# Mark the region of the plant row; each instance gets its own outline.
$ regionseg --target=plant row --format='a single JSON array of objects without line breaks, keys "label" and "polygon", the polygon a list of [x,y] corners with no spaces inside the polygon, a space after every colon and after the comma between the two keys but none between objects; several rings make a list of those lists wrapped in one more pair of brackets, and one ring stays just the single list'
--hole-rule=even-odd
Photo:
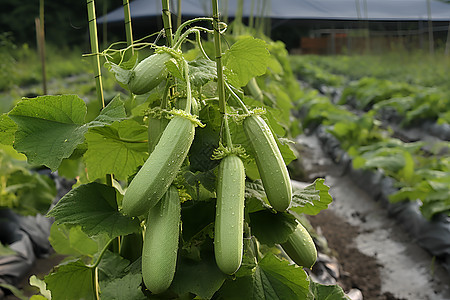
[{"label": "plant row", "polygon": [[330,99],[320,95],[315,91],[308,91],[297,104],[298,109],[302,112],[302,125],[306,128],[312,128],[322,125],[326,126],[327,130],[339,140],[341,148],[349,154],[352,159],[353,167],[359,169],[367,169],[380,171],[386,176],[393,178],[396,183],[397,191],[389,196],[390,201],[395,202],[408,200],[415,201],[419,200],[421,204],[420,209],[425,218],[430,220],[438,214],[450,214],[450,199],[448,193],[450,178],[450,162],[447,154],[450,146],[448,142],[443,141],[436,143],[431,147],[424,142],[417,142],[405,143],[391,136],[392,132],[389,128],[385,128],[374,116],[376,112],[372,111],[357,114],[348,110],[343,106],[332,103]]}]

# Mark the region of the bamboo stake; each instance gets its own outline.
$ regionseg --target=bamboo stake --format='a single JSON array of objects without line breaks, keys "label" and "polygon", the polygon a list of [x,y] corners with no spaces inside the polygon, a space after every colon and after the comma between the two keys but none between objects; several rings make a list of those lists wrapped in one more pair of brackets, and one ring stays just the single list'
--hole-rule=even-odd
[{"label": "bamboo stake", "polygon": [[[123,0],[124,13],[125,25],[126,36],[127,42],[127,46],[129,46],[133,44],[133,38],[131,21],[131,17],[129,5],[129,0]],[[131,47],[131,55],[134,55],[134,49],[135,48]]]},{"label": "bamboo stake", "polygon": [[41,67],[43,87],[43,95],[47,94],[47,85],[46,66],[46,62],[45,58],[46,54],[45,47],[45,40],[44,17],[44,0],[40,0],[40,8],[39,19],[34,20],[36,21],[37,41],[39,54],[41,62]]},{"label": "bamboo stake", "polygon": [[43,32],[41,23],[39,18],[35,18],[36,35],[37,43],[38,53],[41,63],[42,82],[43,90],[43,95],[47,94],[47,85],[46,72],[45,51],[45,38]]},{"label": "bamboo stake", "polygon": [[213,16],[214,41],[215,47],[215,53],[217,73],[218,80],[217,83],[218,87],[219,107],[220,112],[223,118],[223,124],[225,131],[225,139],[227,147],[233,147],[232,142],[231,136],[228,124],[228,120],[226,114],[225,84],[224,81],[222,61],[221,32],[220,34],[219,21],[218,0],[212,0]]},{"label": "bamboo stake", "polygon": [[182,17],[181,4],[181,0],[177,0],[177,28],[179,28],[181,26],[182,22]]},{"label": "bamboo stake", "polygon": [[100,61],[99,57],[98,42],[97,30],[95,8],[95,0],[87,0],[88,19],[89,25],[90,42],[91,48],[91,53],[94,54],[94,63],[93,61],[94,74],[96,82],[96,87],[97,99],[100,103],[103,109],[105,107],[105,103],[104,99],[101,75]]},{"label": "bamboo stake", "polygon": [[162,16],[164,27],[166,37],[167,41],[167,45],[168,47],[172,47],[173,43],[172,31],[172,27],[171,14],[169,8],[169,0],[162,0]]},{"label": "bamboo stake", "polygon": [[220,34],[219,23],[218,0],[212,0],[213,16],[214,41],[215,47],[215,54],[217,69],[218,85],[219,105],[220,113],[225,115],[225,94],[223,76],[222,55],[222,51]]}]

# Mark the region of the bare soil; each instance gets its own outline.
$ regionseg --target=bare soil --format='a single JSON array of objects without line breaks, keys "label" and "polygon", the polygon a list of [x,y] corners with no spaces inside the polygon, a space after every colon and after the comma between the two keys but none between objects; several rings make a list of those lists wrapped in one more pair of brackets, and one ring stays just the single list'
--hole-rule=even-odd
[{"label": "bare soil", "polygon": [[332,254],[338,261],[340,273],[337,282],[346,293],[357,288],[363,296],[355,299],[384,300],[450,300],[450,274],[443,269],[438,263],[434,264],[432,256],[417,245],[408,233],[403,230],[398,221],[391,217],[381,204],[374,200],[363,186],[356,185],[345,172],[345,168],[336,164],[322,151],[320,143],[314,135],[307,136],[303,135],[298,137],[296,146],[300,159],[291,166],[291,174],[296,174],[296,180],[309,183],[318,177],[325,178],[325,182],[330,188],[330,193],[333,198],[333,202],[327,210],[321,211],[317,216],[307,216],[315,230],[322,234],[326,239]]}]

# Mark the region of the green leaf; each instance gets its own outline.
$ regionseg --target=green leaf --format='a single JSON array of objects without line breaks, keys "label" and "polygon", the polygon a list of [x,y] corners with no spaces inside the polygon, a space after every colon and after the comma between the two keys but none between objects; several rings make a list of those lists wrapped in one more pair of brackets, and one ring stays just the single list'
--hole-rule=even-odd
[{"label": "green leaf", "polygon": [[250,219],[250,223],[252,234],[254,234],[260,243],[265,244],[269,246],[273,246],[277,244],[283,243],[287,241],[289,235],[292,234],[297,226],[296,219],[294,216],[288,213],[278,213],[274,214],[268,210],[263,210],[249,214]]},{"label": "green leaf", "polygon": [[91,257],[98,252],[98,246],[97,242],[88,237],[82,230],[80,226],[76,226],[69,228],[62,224],[53,223],[50,232],[49,240],[53,248],[57,253],[66,255],[81,256],[89,256]]},{"label": "green leaf", "polygon": [[208,82],[216,78],[217,78],[217,71],[215,62],[208,60],[204,58],[199,58],[189,63],[189,77],[193,86],[200,87],[204,85]]},{"label": "green leaf", "polygon": [[142,275],[140,274],[132,274],[130,273],[121,278],[117,278],[113,280],[106,282],[100,282],[101,291],[101,295],[102,299],[117,300],[127,299],[138,300],[144,300],[148,298],[143,294],[141,289]]},{"label": "green leaf", "polygon": [[218,299],[230,300],[239,299],[258,300],[262,299],[273,300],[296,299],[309,299],[309,281],[305,271],[301,268],[294,265],[289,265],[288,261],[283,261],[274,256],[272,253],[267,253],[264,257],[253,270],[252,274],[248,276],[237,277],[235,280],[227,280],[218,293]]},{"label": "green leaf", "polygon": [[166,61],[165,64],[169,72],[175,77],[179,79],[184,80],[184,77],[178,66],[173,60],[168,60],[170,61]]},{"label": "green leaf", "polygon": [[224,66],[237,76],[237,83],[241,86],[245,86],[251,78],[262,75],[266,72],[268,64],[270,61],[270,55],[266,47],[267,47],[265,41],[248,36],[240,39],[235,43],[223,54]]},{"label": "green leaf", "polygon": [[[105,66],[110,72],[114,74],[117,81],[123,85],[127,85],[130,80],[133,71],[129,69],[123,68],[120,66],[112,62],[109,62],[105,63]],[[134,57],[137,58],[137,56]],[[133,61],[136,62],[136,60]]]},{"label": "green leaf", "polygon": [[[54,181],[47,176],[41,175],[36,173],[32,173],[25,169],[20,169],[9,174],[6,181],[6,192],[15,197],[14,205],[12,207],[18,212],[25,215],[34,215],[37,213],[45,214],[48,210],[56,195],[56,187]],[[2,203],[1,198],[0,203]]]},{"label": "green leaf", "polygon": [[349,299],[345,294],[342,289],[339,285],[324,285],[317,283],[313,281],[310,281],[310,290],[314,296],[314,299],[323,300],[347,300]]},{"label": "green leaf", "polygon": [[51,299],[51,293],[46,287],[46,283],[42,280],[38,278],[34,275],[32,275],[29,280],[30,285],[39,288],[40,292],[43,296],[44,299]]},{"label": "green leaf", "polygon": [[202,253],[202,260],[197,262],[189,259],[184,259],[178,264],[174,279],[170,289],[177,293],[177,294],[182,295],[190,292],[198,296],[202,299],[210,299],[214,294],[222,285],[225,280],[226,275],[219,270],[214,260],[214,256],[208,253]]},{"label": "green leaf", "polygon": [[136,171],[138,167],[143,164],[148,156],[147,135],[147,128],[132,120],[127,119],[120,122],[115,122],[109,126],[99,127],[90,129],[86,136],[88,150],[84,155],[89,178],[91,180],[102,178],[107,174],[114,174],[117,179],[126,179]]},{"label": "green leaf", "polygon": [[133,219],[123,215],[118,210],[116,199],[116,190],[112,187],[93,182],[78,187],[68,192],[48,214],[49,216],[53,216],[58,224],[64,224],[68,226],[81,226],[84,232],[90,236],[98,235],[102,233],[106,234],[111,238],[135,232],[139,229],[139,223],[137,219]]},{"label": "green leaf", "polygon": [[124,258],[118,254],[108,251],[106,251],[99,265],[99,270],[104,277],[109,279],[113,279],[121,277],[125,274],[125,269],[130,265],[130,261]]},{"label": "green leaf", "polygon": [[290,209],[295,212],[301,214],[303,213],[309,215],[316,215],[322,210],[327,209],[329,204],[332,202],[332,198],[329,192],[329,187],[324,184],[324,179],[320,178],[315,180],[315,182],[302,189],[294,191],[292,201],[292,206]]},{"label": "green leaf", "polygon": [[3,114],[1,115],[0,116],[0,144],[11,145],[13,144],[14,140],[14,136],[17,129],[17,125],[11,119],[7,114]]},{"label": "green leaf", "polygon": [[281,261],[271,253],[268,253],[258,264],[253,275],[253,299],[278,299],[282,300],[287,299],[307,299],[309,292],[309,281],[305,272],[302,268],[291,265],[286,261]]},{"label": "green leaf", "polygon": [[45,276],[44,280],[47,284],[47,288],[51,291],[52,299],[70,300],[75,299],[94,300],[93,270],[87,266],[80,260],[75,261],[64,264],[58,266],[55,272]]},{"label": "green leaf", "polygon": [[15,140],[14,145],[17,151],[25,154],[31,164],[40,164],[48,166],[54,172],[61,163],[62,159],[70,156],[78,144],[82,143],[84,139],[84,134],[88,128],[83,124],[86,113],[86,106],[82,99],[75,95],[60,95],[58,96],[43,96],[32,99],[28,98],[24,98],[8,115],[18,126],[15,136]]},{"label": "green leaf", "polygon": [[120,97],[120,93],[110,101],[106,107],[102,109],[99,115],[92,121],[87,124],[90,127],[103,126],[111,124],[116,121],[126,118],[126,113],[125,109],[124,104]]},{"label": "green leaf", "polygon": [[0,282],[0,287],[6,289],[7,289],[16,297],[20,300],[27,300],[27,298],[21,290],[20,290],[16,287],[12,285],[6,283]]},{"label": "green leaf", "polygon": [[16,252],[6,245],[3,245],[0,241],[0,257],[5,256],[15,255],[16,253]]},{"label": "green leaf", "polygon": [[47,298],[41,295],[34,295],[28,300],[45,300],[50,299],[52,298]]}]

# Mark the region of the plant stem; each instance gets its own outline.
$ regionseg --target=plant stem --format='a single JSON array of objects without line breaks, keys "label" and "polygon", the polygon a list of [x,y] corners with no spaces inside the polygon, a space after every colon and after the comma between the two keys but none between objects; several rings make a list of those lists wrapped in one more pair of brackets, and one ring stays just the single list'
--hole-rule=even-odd
[{"label": "plant stem", "polygon": [[225,85],[228,91],[235,100],[236,100],[243,110],[245,114],[249,114],[250,113],[248,109],[244,103],[240,98],[226,82]]},{"label": "plant stem", "polygon": [[213,16],[213,23],[214,37],[215,51],[216,65],[217,69],[218,85],[219,109],[221,114],[224,115],[225,113],[226,104],[225,100],[224,81],[222,61],[222,56],[221,41],[219,25],[220,20],[219,19],[218,4],[218,0],[212,0]]},{"label": "plant stem", "polygon": [[39,21],[40,19],[39,34],[39,40],[40,42],[38,43],[39,47],[39,52],[41,59],[42,70],[43,88],[43,94],[47,94],[47,84],[46,67],[46,63],[45,59],[46,53],[45,48],[45,27],[44,22],[45,24],[44,17],[44,0],[40,0],[40,14]]},{"label": "plant stem", "polygon": [[97,28],[96,23],[95,4],[95,0],[87,0],[88,19],[89,25],[90,42],[91,48],[91,53],[95,54],[94,59],[94,74],[96,82],[97,99],[100,103],[103,109],[105,106],[102,83],[101,76],[100,61],[99,56],[98,45]]},{"label": "plant stem", "polygon": [[172,27],[171,14],[169,8],[169,0],[162,0],[162,16],[164,27],[166,37],[167,41],[167,45],[168,47],[172,47],[173,41],[172,31]]},{"label": "plant stem", "polygon": [[176,43],[180,37],[182,29],[191,24],[196,22],[203,21],[212,21],[212,18],[208,17],[198,17],[200,18],[195,18],[187,21],[180,25],[175,32],[174,39]]},{"label": "plant stem", "polygon": [[[123,0],[124,13],[125,25],[126,34],[127,44],[129,46],[133,44],[133,38],[132,31],[131,18],[129,4],[129,0]],[[131,47],[131,55],[135,54],[134,53],[134,49],[135,48]]]},{"label": "plant stem", "polygon": [[177,28],[179,28],[180,27],[182,22],[181,23],[182,19],[181,4],[181,0],[177,0]]},{"label": "plant stem", "polygon": [[101,251],[96,261],[93,265],[89,266],[92,269],[97,268],[100,263],[103,256],[105,254],[109,247],[112,242],[116,240],[117,239],[113,238],[108,241]]},{"label": "plant stem", "polygon": [[188,64],[186,60],[183,60],[184,64],[184,73],[186,81],[186,95],[187,99],[186,103],[185,112],[190,113],[192,102],[192,94],[190,82],[189,77],[189,71]]},{"label": "plant stem", "polygon": [[228,119],[226,113],[225,87],[222,62],[221,35],[219,27],[219,23],[218,0],[212,0],[213,14],[214,44],[215,42],[215,54],[217,71],[218,83],[217,81],[218,86],[219,108],[221,115],[222,113],[226,145],[231,148],[233,147],[232,142],[231,136],[229,128]]}]

